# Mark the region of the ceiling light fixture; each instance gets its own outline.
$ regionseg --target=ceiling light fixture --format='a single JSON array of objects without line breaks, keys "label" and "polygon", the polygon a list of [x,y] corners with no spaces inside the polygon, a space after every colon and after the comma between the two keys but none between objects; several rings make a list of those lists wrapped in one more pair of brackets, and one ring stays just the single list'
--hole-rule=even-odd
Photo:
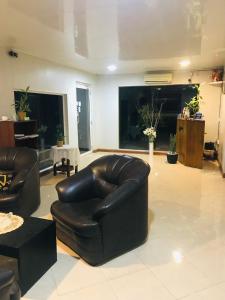
[{"label": "ceiling light fixture", "polygon": [[172,253],[173,258],[176,264],[177,263],[178,264],[182,262],[183,260],[183,256],[180,250],[174,250]]},{"label": "ceiling light fixture", "polygon": [[112,72],[113,70],[114,72],[117,68],[117,66],[115,65],[110,65],[106,67],[108,68],[107,69]]},{"label": "ceiling light fixture", "polygon": [[181,60],[183,61],[179,61],[181,62],[179,63],[181,67],[185,67],[184,68],[189,66],[191,62],[189,61],[191,60]]}]

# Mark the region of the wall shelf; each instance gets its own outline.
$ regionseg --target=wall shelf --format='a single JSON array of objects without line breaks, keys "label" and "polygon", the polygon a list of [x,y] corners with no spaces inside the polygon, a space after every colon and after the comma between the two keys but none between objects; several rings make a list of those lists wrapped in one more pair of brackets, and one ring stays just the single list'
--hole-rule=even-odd
[{"label": "wall shelf", "polygon": [[207,84],[214,86],[222,87],[222,86],[225,82],[225,81],[212,81],[214,82],[210,82]]}]

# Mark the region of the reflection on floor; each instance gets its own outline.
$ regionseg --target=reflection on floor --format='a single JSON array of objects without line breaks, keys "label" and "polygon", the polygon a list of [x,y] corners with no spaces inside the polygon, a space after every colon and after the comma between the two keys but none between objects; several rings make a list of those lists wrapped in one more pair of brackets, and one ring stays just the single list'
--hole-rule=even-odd
[{"label": "reflection on floor", "polygon": [[[58,261],[36,284],[22,299],[87,300],[119,300],[171,300],[175,299],[194,300],[224,300],[225,290],[225,182],[220,173],[216,164],[209,162],[205,162],[204,169],[200,170],[186,167],[180,164],[170,165],[165,162],[165,156],[155,156],[149,181],[149,237],[146,244],[100,267],[92,267],[76,257],[75,253],[58,241]],[[40,217],[49,217],[49,209],[52,202],[58,198],[54,187],[57,182],[66,177],[59,175],[54,178],[51,174],[41,178],[41,207],[34,215]],[[105,153],[96,153],[81,157],[80,169]],[[137,155],[147,161],[149,155]]]}]

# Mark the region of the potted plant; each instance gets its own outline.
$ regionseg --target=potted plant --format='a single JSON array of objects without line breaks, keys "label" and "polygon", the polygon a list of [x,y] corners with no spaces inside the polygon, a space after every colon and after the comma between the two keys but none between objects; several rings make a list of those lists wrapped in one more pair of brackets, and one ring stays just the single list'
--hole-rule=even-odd
[{"label": "potted plant", "polygon": [[22,121],[26,119],[26,116],[27,112],[30,112],[30,109],[28,101],[28,97],[29,85],[25,90],[23,89],[19,90],[21,91],[21,95],[19,99],[15,101],[15,107],[19,122],[20,121]]},{"label": "potted plant", "polygon": [[188,103],[184,103],[186,104],[186,108],[188,108],[190,115],[190,117],[194,117],[194,116],[199,110],[200,104],[200,100],[202,100],[202,96],[200,94],[200,87],[199,85],[195,85],[196,92],[196,96],[192,97],[190,101]]},{"label": "potted plant", "polygon": [[167,154],[167,162],[171,164],[176,164],[177,162],[178,157],[178,153],[176,151],[176,135],[170,134],[170,137],[169,150]]},{"label": "potted plant", "polygon": [[61,124],[60,124],[56,126],[56,134],[57,142],[56,140],[57,146],[58,147],[62,147],[64,143],[64,135],[63,128]]},{"label": "potted plant", "polygon": [[44,137],[48,127],[45,125],[41,125],[37,130],[38,135],[39,133],[40,142],[41,150],[45,149],[45,141]]}]

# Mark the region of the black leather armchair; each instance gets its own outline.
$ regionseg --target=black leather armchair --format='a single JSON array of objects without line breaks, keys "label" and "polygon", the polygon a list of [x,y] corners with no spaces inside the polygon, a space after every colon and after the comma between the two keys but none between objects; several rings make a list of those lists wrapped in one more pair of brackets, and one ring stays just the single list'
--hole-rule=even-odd
[{"label": "black leather armchair", "polygon": [[54,202],[51,208],[51,212],[56,223],[57,233],[58,238],[72,249],[91,265],[99,265],[136,247],[144,243],[147,237],[148,229],[148,177],[150,170],[150,166],[140,159],[128,156],[112,155],[101,157],[79,172],[67,179],[57,184],[56,188],[58,193],[59,201]]},{"label": "black leather armchair", "polygon": [[39,170],[37,154],[35,150],[28,148],[20,148],[22,147],[14,148],[9,148],[0,148],[0,172],[3,173],[5,172],[12,173],[14,177],[9,187],[8,191],[4,193],[0,193],[0,211],[7,212],[12,212],[21,216],[26,217],[32,214],[38,207],[40,203],[40,185]]},{"label": "black leather armchair", "polygon": [[0,299],[3,300],[19,300],[21,295],[19,286],[18,285],[16,281],[14,273],[10,270],[6,270],[0,269]]}]

